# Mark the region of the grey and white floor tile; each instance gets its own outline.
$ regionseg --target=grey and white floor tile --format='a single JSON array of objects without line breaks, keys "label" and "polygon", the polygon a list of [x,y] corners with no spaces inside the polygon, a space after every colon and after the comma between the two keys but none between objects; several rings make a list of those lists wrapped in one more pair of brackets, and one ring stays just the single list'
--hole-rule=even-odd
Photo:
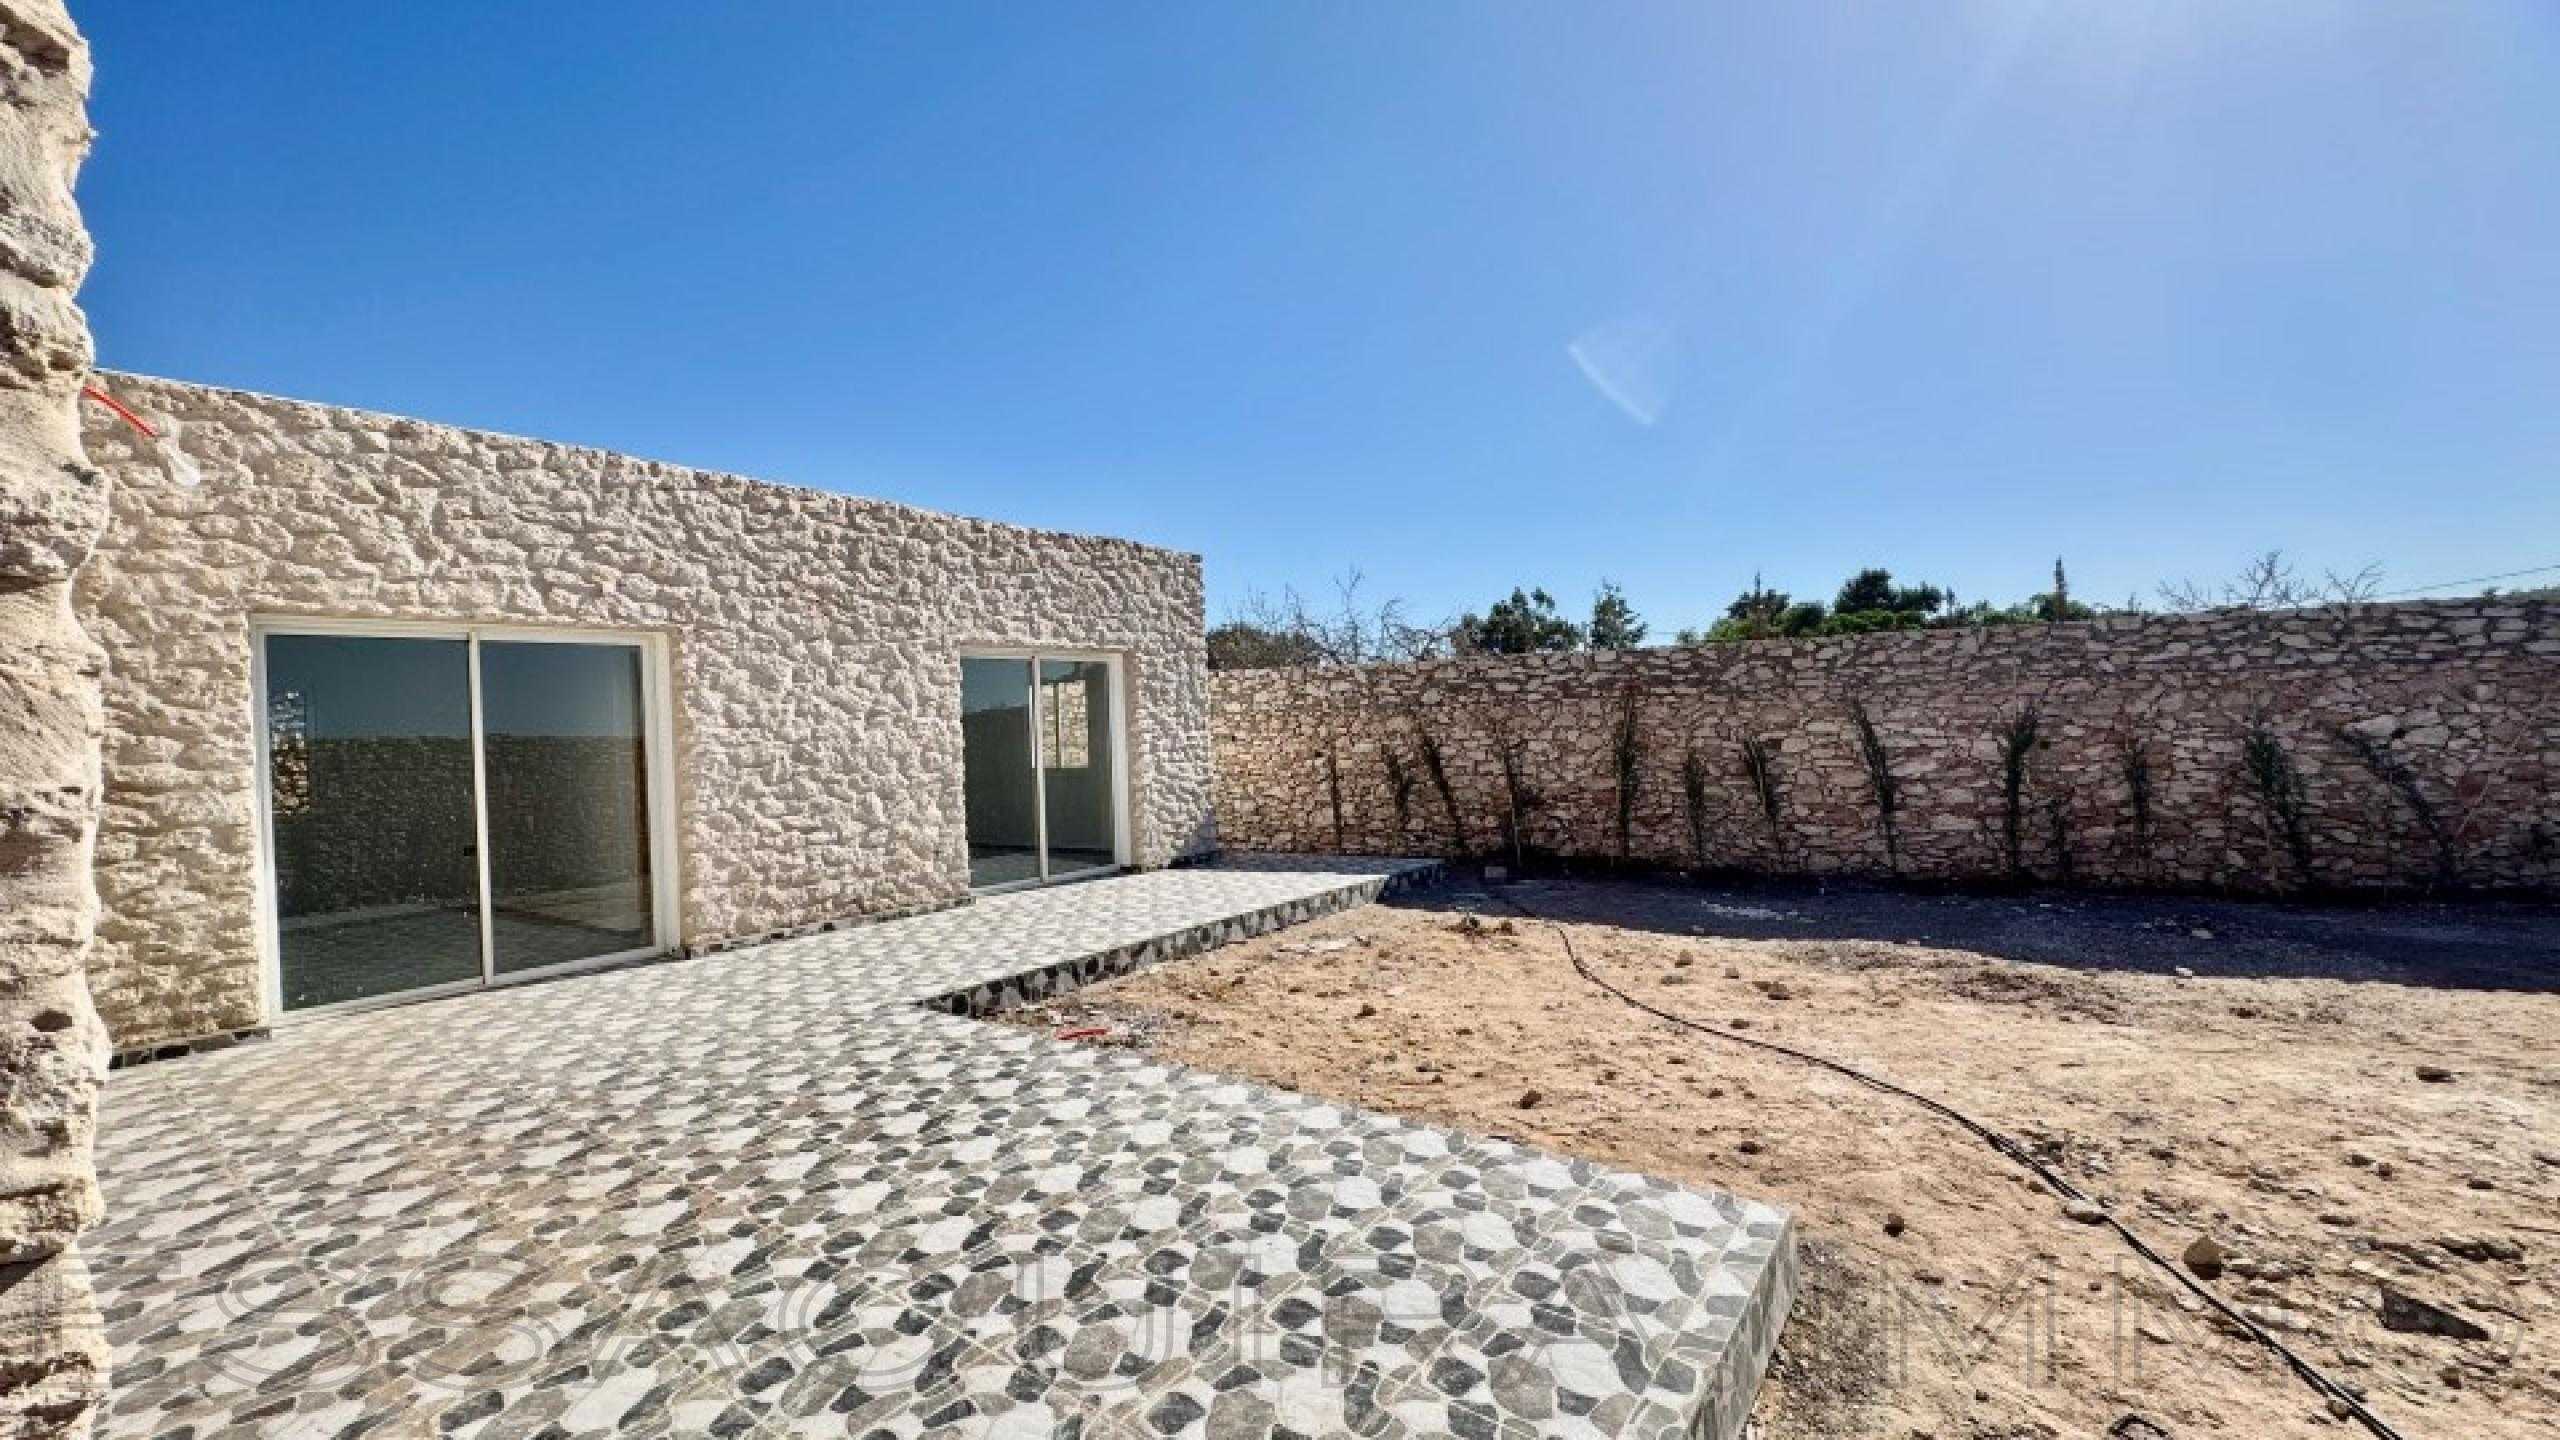
[{"label": "grey and white floor tile", "polygon": [[716,1435],[1088,1437],[1092,1440],[1736,1435],[1793,1289],[1787,1217],[1769,1207],[963,1017],[1363,902],[1419,872],[1390,863],[1263,859],[990,897],[967,907],[705,956],[287,1027],[265,1042],[118,1072],[106,1102],[99,1159],[111,1214],[89,1248],[118,1358],[108,1435],[445,1436],[513,1440]]}]

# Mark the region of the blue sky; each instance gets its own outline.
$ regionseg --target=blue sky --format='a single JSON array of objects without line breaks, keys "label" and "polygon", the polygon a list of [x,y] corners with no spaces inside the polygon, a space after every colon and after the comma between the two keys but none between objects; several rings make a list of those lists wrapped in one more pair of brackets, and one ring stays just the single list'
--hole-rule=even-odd
[{"label": "blue sky", "polygon": [[1578,609],[1606,575],[1663,628],[1709,616],[1752,576],[1819,595],[1867,563],[1997,600],[2040,590],[2058,552],[2082,595],[2115,598],[2285,546],[2313,568],[2381,562],[2395,587],[2560,561],[2560,5],[2288,0],[1947,0],[1654,4],[562,4],[331,5],[100,0],[75,6],[97,52],[96,146],[81,192],[101,254],[85,295],[104,364],[531,434],[1055,527],[1125,534],[1205,554],[1214,614],[1254,586],[1322,590],[1346,568],[1435,615],[1540,582]]}]

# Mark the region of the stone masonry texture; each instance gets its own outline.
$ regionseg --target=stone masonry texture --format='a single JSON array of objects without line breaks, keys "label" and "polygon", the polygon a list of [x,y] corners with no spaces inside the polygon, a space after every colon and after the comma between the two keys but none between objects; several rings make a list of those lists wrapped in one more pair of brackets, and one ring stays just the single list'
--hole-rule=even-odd
[{"label": "stone masonry texture", "polygon": [[[1505,849],[1516,788],[1525,846],[1549,854],[1701,868],[2269,892],[2389,889],[2560,891],[2560,602],[2494,598],[2334,609],[2116,617],[2085,623],[1327,669],[1223,672],[1212,685],[1220,834],[1232,847],[1365,853],[1489,853]],[[1858,712],[1870,722],[1895,802],[1890,854]],[[2030,705],[2036,722],[2012,805],[2005,740]],[[1757,741],[1777,808],[1773,825],[1745,748]],[[1435,745],[1448,799],[1431,772]]]},{"label": "stone masonry texture", "polygon": [[109,1349],[79,1238],[102,1213],[91,1156],[108,1043],[85,976],[99,911],[91,861],[101,801],[101,652],[78,623],[71,587],[107,522],[106,481],[83,453],[79,412],[92,358],[91,335],[74,298],[94,255],[71,189],[92,138],[84,107],[92,72],[88,49],[59,0],[0,0],[0,1440],[63,1440],[87,1434],[105,1391]]},{"label": "stone masonry texture", "polygon": [[103,908],[93,975],[119,1049],[260,1025],[251,618],[297,616],[571,627],[653,633],[670,642],[682,942],[697,949],[821,923],[949,904],[967,894],[959,692],[964,647],[1053,648],[1114,653],[1125,662],[1132,859],[1146,868],[1214,850],[1199,559],[1120,540],[1051,533],[520,438],[143,377],[109,374],[103,383],[150,420],[171,422],[204,481],[191,490],[168,479],[144,440],[93,417],[88,444],[115,481],[112,523],[78,589],[79,610],[108,654],[105,814],[96,863]]}]

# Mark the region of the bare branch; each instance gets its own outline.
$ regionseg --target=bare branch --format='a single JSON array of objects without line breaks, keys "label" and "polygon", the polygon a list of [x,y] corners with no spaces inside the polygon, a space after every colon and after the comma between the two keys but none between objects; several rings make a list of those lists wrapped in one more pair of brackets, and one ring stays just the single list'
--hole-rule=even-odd
[{"label": "bare branch", "polygon": [[2215,585],[2189,580],[2162,583],[2157,589],[2164,606],[2175,613],[2213,610],[2274,610],[2309,606],[2328,596],[2349,603],[2361,603],[2376,594],[2381,576],[2380,566],[2370,565],[2348,577],[2329,571],[2325,584],[2303,580],[2281,549],[2270,549],[2249,562],[2234,579]]},{"label": "bare branch", "polygon": [[2384,573],[2380,563],[2369,563],[2352,573],[2343,575],[2333,569],[2325,573],[2326,588],[2331,599],[2342,607],[2352,608],[2371,603],[2379,593]]},{"label": "bare branch", "polygon": [[1400,597],[1369,604],[1361,597],[1366,576],[1356,567],[1335,578],[1332,607],[1320,611],[1293,587],[1285,586],[1276,594],[1253,590],[1230,613],[1227,629],[1250,632],[1236,638],[1240,652],[1250,637],[1256,664],[1292,666],[1354,666],[1379,662],[1432,658],[1448,652],[1447,629],[1413,623]]}]

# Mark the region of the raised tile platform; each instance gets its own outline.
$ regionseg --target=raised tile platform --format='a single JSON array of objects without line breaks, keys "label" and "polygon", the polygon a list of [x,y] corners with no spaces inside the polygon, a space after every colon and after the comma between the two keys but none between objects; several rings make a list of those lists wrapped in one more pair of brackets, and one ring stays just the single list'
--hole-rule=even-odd
[{"label": "raised tile platform", "polygon": [[715,1435],[1312,1436],[1736,1436],[1793,1289],[1791,1229],[1779,1210],[1116,1053],[1066,1045],[927,1008],[982,1011],[1346,906],[1431,873],[1401,864],[1272,858],[999,896],[961,909],[706,957],[288,1027],[267,1042],[119,1073],[108,1094],[100,1161],[112,1216],[91,1243],[120,1373],[106,1433],[542,1437]]},{"label": "raised tile platform", "polygon": [[[1006,894],[978,901],[980,922],[990,918],[1035,938],[1036,949],[1028,955],[1009,946],[956,946],[942,977],[962,982],[924,1002],[953,1014],[982,1016],[1056,997],[1077,988],[1441,882],[1445,869],[1438,861],[1265,855],[1227,856],[1214,865],[1160,873],[1170,877],[1148,884],[1146,876],[1125,876],[1078,886]],[[1327,877],[1311,889],[1309,876]]]}]

